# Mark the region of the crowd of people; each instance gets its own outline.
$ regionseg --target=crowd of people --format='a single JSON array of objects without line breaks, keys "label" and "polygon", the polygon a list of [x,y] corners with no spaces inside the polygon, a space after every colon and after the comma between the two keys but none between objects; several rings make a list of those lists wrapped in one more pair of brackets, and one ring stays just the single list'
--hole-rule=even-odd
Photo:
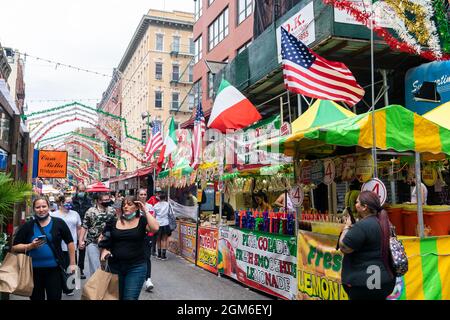
[{"label": "crowd of people", "polygon": [[[32,258],[34,288],[30,300],[61,300],[62,294],[73,295],[73,290],[64,289],[60,268],[67,270],[69,274],[78,271],[81,279],[85,279],[91,276],[101,267],[107,266],[107,270],[119,276],[119,300],[137,300],[143,286],[147,292],[154,288],[151,278],[151,260],[153,256],[161,260],[167,260],[168,237],[172,234],[169,225],[169,206],[166,193],[157,188],[156,195],[147,199],[147,189],[140,189],[136,196],[111,195],[107,193],[94,194],[92,198],[86,191],[86,186],[80,182],[75,195],[66,194],[48,197],[41,196],[34,199],[32,205],[34,217],[20,227],[15,235],[12,248],[13,252],[28,253]],[[89,266],[89,274],[85,273],[85,259]]]}]

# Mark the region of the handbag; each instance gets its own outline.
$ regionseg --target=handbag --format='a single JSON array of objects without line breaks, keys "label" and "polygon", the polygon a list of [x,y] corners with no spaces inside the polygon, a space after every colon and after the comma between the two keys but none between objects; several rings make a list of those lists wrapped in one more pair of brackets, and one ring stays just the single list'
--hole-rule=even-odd
[{"label": "handbag", "polygon": [[11,294],[28,297],[31,296],[34,288],[33,272],[32,263],[32,258],[26,254],[19,254],[7,253],[7,254],[0,267],[0,292],[10,293]]},{"label": "handbag", "polygon": [[107,264],[104,271],[102,268],[97,269],[93,275],[88,280],[83,287],[82,293],[81,300],[119,300],[119,284],[118,275],[108,272],[108,266]]},{"label": "handbag", "polygon": [[408,259],[402,242],[398,239],[395,231],[395,227],[391,225],[390,228],[391,230],[390,243],[391,267],[393,272],[396,277],[400,277],[406,274],[408,270]]},{"label": "handbag", "polygon": [[[58,256],[54,247],[51,241],[47,241],[47,244],[51,250],[54,256],[58,266],[60,273],[62,284],[62,289],[64,293],[71,293],[75,287],[69,288],[69,283],[70,279],[69,278],[73,275],[68,273],[67,274],[66,270],[62,264],[61,260]],[[35,221],[42,235],[44,235],[49,239],[45,231],[40,224],[36,221]]]},{"label": "handbag", "polygon": [[170,231],[174,231],[176,229],[177,225],[175,215],[174,215],[172,206],[169,203],[169,211],[168,215]]}]

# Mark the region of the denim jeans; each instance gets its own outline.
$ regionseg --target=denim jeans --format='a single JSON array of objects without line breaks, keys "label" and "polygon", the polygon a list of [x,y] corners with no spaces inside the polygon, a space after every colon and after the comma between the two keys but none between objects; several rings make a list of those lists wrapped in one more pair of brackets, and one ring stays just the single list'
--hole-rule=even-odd
[{"label": "denim jeans", "polygon": [[110,265],[111,271],[113,273],[118,274],[119,282],[119,300],[138,300],[141,291],[144,283],[146,279],[147,266],[146,261],[142,263],[132,265],[116,263]]},{"label": "denim jeans", "polygon": [[94,274],[96,270],[100,268],[100,250],[97,244],[91,243],[86,248],[86,252],[88,256],[89,267],[90,277]]}]

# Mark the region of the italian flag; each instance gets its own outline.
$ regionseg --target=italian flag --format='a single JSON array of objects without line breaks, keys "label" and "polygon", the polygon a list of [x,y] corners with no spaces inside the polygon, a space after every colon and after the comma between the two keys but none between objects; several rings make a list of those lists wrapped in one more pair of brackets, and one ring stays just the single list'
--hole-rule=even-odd
[{"label": "italian flag", "polygon": [[254,105],[239,91],[226,80],[222,80],[212,109],[208,124],[208,127],[216,129],[224,133],[229,129],[235,130],[244,128],[258,121],[262,118]]},{"label": "italian flag", "polygon": [[165,139],[164,144],[165,147],[164,156],[166,158],[170,155],[176,150],[177,146],[177,142],[175,124],[173,117],[172,118],[169,126],[169,130],[168,134]]}]

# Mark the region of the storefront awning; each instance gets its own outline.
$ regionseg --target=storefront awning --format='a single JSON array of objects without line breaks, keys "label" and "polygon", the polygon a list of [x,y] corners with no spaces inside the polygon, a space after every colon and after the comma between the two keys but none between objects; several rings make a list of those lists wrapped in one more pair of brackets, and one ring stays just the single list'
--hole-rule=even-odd
[{"label": "storefront awning", "polygon": [[[398,152],[411,151],[423,152],[436,154],[443,153],[450,155],[450,130],[443,127],[419,115],[414,113],[399,105],[392,105],[375,111],[376,143],[377,148],[384,150],[392,149]],[[282,152],[287,155],[294,155],[296,144],[300,151],[321,145],[354,146],[360,146],[364,148],[371,148],[373,144],[372,121],[372,113],[369,112],[347,119],[291,134],[289,136],[267,141],[259,147],[275,152]]]},{"label": "storefront awning", "polygon": [[154,171],[154,167],[152,164],[152,166],[140,169],[137,169],[137,170],[130,173],[119,175],[121,176],[111,178],[109,181],[111,183],[117,183],[115,182],[126,180],[131,178],[145,176],[149,174]]}]

